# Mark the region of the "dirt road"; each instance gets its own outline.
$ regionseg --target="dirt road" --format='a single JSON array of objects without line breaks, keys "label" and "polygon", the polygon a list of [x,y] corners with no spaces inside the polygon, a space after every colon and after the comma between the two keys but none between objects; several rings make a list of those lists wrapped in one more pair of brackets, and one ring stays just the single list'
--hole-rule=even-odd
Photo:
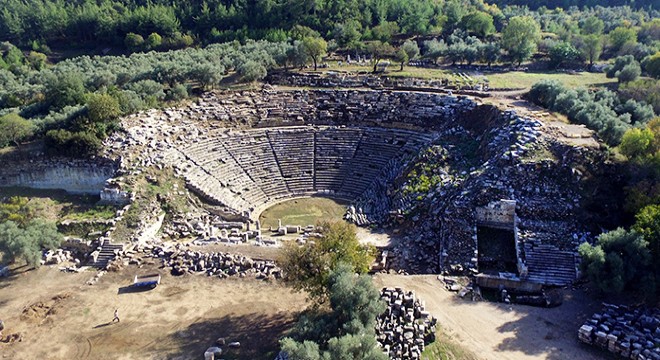
[{"label": "dirt road", "polygon": [[377,274],[374,280],[379,287],[392,287],[399,286],[407,290],[413,290],[425,302],[427,310],[436,317],[442,329],[456,341],[465,346],[481,358],[496,360],[550,359],[557,360],[592,360],[603,359],[605,355],[578,342],[577,337],[577,330],[584,320],[600,308],[600,303],[589,299],[580,290],[566,293],[564,304],[558,307],[549,309],[487,302],[473,302],[460,299],[456,294],[445,290],[434,275],[406,276]]}]

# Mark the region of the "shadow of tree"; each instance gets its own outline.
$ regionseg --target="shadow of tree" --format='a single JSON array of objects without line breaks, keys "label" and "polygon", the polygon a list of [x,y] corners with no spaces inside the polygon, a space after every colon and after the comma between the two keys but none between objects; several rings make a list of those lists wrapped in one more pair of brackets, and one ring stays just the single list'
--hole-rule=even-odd
[{"label": "shadow of tree", "polygon": [[[270,316],[256,313],[244,315],[229,315],[213,319],[206,319],[192,324],[187,328],[171,335],[167,342],[172,342],[177,350],[166,358],[196,358],[201,357],[206,349],[212,346],[216,346],[216,342],[220,337],[225,338],[227,345],[221,347],[223,351],[222,358],[227,359],[265,359],[272,360],[279,350],[278,342],[295,323],[295,317],[288,313],[281,313]],[[229,348],[229,342],[240,342],[240,348]]]}]

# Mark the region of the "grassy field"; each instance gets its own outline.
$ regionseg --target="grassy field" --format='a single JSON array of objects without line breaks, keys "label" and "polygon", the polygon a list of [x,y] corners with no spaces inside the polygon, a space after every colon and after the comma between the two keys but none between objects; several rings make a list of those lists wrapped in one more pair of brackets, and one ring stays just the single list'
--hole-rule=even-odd
[{"label": "grassy field", "polygon": [[[616,84],[616,79],[610,79],[606,78],[604,73],[597,73],[581,72],[572,74],[561,72],[526,72],[516,71],[501,73],[485,73],[465,71],[440,68],[424,68],[409,66],[404,67],[404,71],[400,71],[398,64],[393,64],[387,68],[384,75],[392,77],[409,77],[425,79],[439,79],[460,80],[456,72],[464,72],[470,75],[475,81],[479,81],[485,76],[492,88],[529,88],[535,83],[545,79],[554,79],[559,81],[568,87],[587,86],[610,86]],[[319,71],[329,71],[350,72],[355,73],[362,72],[369,73],[374,69],[369,65],[361,66],[355,64],[339,66],[337,62],[329,62],[329,67],[325,69],[319,69]]]},{"label": "grassy field", "polygon": [[560,72],[549,72],[545,73],[539,72],[523,72],[516,71],[512,72],[490,74],[486,75],[492,88],[529,88],[534,84],[542,80],[548,79],[553,80],[557,80],[568,87],[589,86],[597,85],[598,86],[607,86],[616,84],[616,79],[607,79],[604,73],[595,73],[583,72],[571,74]]},{"label": "grassy field", "polygon": [[449,336],[441,330],[436,333],[436,339],[433,343],[426,347],[422,355],[422,360],[478,360],[478,357],[468,349],[458,344]]},{"label": "grassy field", "polygon": [[311,198],[295,199],[286,201],[275,205],[265,210],[260,216],[261,227],[277,227],[278,223],[278,219],[281,219],[283,225],[299,225],[301,226],[312,225],[319,221],[336,221],[341,220],[346,210],[346,203],[327,198],[316,197]]}]

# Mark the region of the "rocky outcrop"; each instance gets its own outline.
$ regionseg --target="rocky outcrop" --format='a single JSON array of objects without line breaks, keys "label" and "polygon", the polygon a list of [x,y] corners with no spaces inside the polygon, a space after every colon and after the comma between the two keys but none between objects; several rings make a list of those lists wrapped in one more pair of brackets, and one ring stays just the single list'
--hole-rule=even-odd
[{"label": "rocky outcrop", "polygon": [[114,162],[103,159],[87,160],[38,157],[27,161],[8,161],[3,164],[3,168],[0,174],[0,186],[16,186],[43,189],[61,189],[71,193],[98,195],[104,189],[106,180],[114,176],[117,167]]}]

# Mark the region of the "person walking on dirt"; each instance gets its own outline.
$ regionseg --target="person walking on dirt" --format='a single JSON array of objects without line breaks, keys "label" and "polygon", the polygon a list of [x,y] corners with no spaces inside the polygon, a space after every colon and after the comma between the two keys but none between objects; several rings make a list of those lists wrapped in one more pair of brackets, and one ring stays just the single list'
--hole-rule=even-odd
[{"label": "person walking on dirt", "polygon": [[118,314],[118,309],[116,308],[114,312],[114,317],[112,321],[113,323],[116,319],[117,322],[121,322],[120,321]]}]

